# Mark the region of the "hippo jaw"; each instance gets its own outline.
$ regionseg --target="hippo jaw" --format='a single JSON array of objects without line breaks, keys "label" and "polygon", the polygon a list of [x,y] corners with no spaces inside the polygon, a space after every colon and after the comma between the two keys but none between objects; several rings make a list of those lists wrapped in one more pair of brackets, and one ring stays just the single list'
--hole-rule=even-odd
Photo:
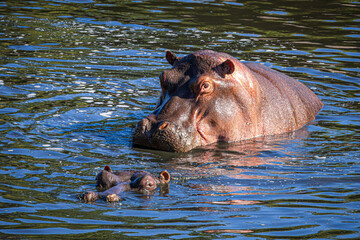
[{"label": "hippo jaw", "polygon": [[184,128],[180,127],[174,123],[165,121],[157,121],[150,116],[145,118],[138,123],[135,129],[133,136],[133,144],[144,147],[156,149],[173,152],[186,152],[191,150],[194,148],[201,146],[201,142],[202,140],[200,136],[197,132],[197,129],[193,127]]}]

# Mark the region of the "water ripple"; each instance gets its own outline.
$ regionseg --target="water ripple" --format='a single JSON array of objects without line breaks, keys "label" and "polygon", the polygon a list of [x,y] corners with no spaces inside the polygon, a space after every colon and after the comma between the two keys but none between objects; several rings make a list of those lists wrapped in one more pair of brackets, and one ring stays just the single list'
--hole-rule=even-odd
[{"label": "water ripple", "polygon": [[[0,146],[0,225],[2,238],[109,238],[194,238],[215,239],[224,238],[289,239],[293,238],[356,239],[359,234],[359,144],[359,47],[356,40],[359,36],[358,18],[355,13],[360,4],[346,1],[313,2],[310,8],[306,2],[279,3],[272,1],[263,2],[207,1],[134,1],[105,3],[97,0],[77,0],[51,1],[36,0],[29,2],[0,2]],[[186,154],[176,154],[131,147],[131,134],[137,121],[152,112],[160,93],[159,76],[160,72],[171,67],[164,58],[166,49],[173,50],[179,57],[204,48],[226,52],[243,61],[259,62],[285,73],[301,81],[319,95],[325,104],[315,121],[297,132],[238,143],[222,143],[198,149]],[[156,173],[165,168],[173,175],[168,192],[156,192],[152,197],[132,192],[121,194],[124,200],[113,205],[100,200],[92,205],[77,201],[77,194],[87,191],[95,191],[95,175],[109,164],[114,170],[141,169]]]}]

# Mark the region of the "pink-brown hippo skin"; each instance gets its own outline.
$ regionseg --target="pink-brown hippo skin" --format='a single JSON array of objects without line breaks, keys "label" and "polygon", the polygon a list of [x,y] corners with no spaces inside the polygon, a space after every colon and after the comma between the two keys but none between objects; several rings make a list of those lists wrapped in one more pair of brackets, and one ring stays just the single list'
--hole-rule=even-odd
[{"label": "pink-brown hippo skin", "polygon": [[98,199],[103,198],[109,202],[115,202],[121,200],[119,194],[125,191],[129,191],[150,192],[154,191],[159,185],[162,186],[168,184],[170,180],[170,175],[167,171],[163,171],[159,174],[159,178],[146,171],[130,170],[113,172],[109,166],[105,166],[104,170],[98,174],[96,178],[97,186],[100,190],[107,190],[103,192],[87,192],[79,195],[79,199],[88,202],[93,202]]},{"label": "pink-brown hippo skin", "polygon": [[174,67],[159,74],[162,91],[159,101],[153,113],[138,123],[133,135],[133,145],[175,152],[186,152],[194,148],[222,141],[230,142],[244,140],[260,136],[279,134],[296,130],[313,120],[317,112],[322,108],[323,104],[319,98],[308,88],[303,84],[284,74],[257,63],[243,63],[227,54],[206,50],[202,50],[180,58],[170,51],[166,51],[166,59]]}]

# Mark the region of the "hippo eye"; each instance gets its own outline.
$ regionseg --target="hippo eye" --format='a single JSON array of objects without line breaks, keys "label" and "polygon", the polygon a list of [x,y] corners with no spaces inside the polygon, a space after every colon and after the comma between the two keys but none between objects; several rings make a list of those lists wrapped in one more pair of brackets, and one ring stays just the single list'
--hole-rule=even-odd
[{"label": "hippo eye", "polygon": [[200,89],[202,94],[206,93],[210,93],[212,90],[212,84],[210,82],[206,81],[207,82],[203,82],[201,85]]}]

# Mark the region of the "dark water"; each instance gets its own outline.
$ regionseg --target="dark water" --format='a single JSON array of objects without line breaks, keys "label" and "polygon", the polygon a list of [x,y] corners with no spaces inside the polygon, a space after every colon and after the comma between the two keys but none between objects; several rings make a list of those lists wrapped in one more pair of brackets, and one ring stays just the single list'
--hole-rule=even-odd
[{"label": "dark water", "polygon": [[[0,1],[0,212],[0,238],[33,239],[225,239],[360,239],[360,155],[359,151],[360,107],[360,3],[355,1],[163,1],[64,0]],[[181,56],[203,48],[226,52],[242,60],[262,62],[301,81],[318,94],[325,104],[314,122],[296,133],[241,143],[218,145],[196,150],[186,154],[176,154],[130,147],[132,129],[138,120],[150,113],[156,104],[160,89],[158,81],[159,72],[169,67],[163,56],[167,48]],[[76,198],[77,193],[95,189],[94,176],[107,164],[116,170],[127,169],[146,169],[155,173],[165,168],[173,175],[168,195],[157,193],[151,197],[129,192],[123,195],[124,201],[118,204],[110,204],[100,201],[93,204],[80,203]]]}]

